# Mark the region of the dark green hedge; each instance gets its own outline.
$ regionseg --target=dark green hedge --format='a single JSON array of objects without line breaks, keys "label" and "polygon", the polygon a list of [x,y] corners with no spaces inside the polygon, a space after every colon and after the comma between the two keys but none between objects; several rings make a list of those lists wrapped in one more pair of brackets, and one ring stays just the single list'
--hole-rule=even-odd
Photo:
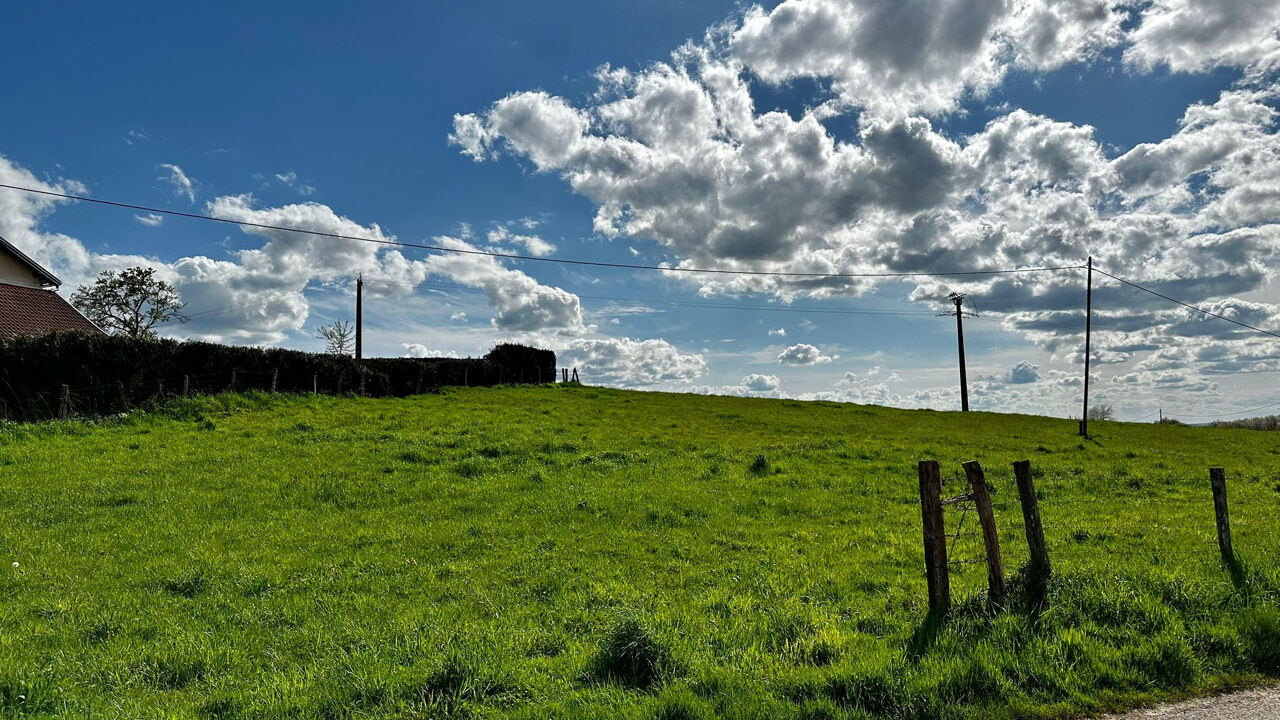
[{"label": "dark green hedge", "polygon": [[483,358],[370,358],[358,363],[352,358],[277,349],[267,349],[170,340],[137,341],[117,336],[94,336],[77,333],[57,333],[41,336],[21,336],[0,339],[0,417],[12,420],[31,420],[57,416],[61,410],[61,385],[71,388],[71,411],[76,414],[110,414],[158,397],[182,392],[184,379],[192,393],[230,390],[271,389],[273,378],[279,392],[362,393],[373,396],[406,396],[452,385],[490,386],[498,384],[553,382],[555,378],[555,354],[550,351],[509,344],[499,345]]}]

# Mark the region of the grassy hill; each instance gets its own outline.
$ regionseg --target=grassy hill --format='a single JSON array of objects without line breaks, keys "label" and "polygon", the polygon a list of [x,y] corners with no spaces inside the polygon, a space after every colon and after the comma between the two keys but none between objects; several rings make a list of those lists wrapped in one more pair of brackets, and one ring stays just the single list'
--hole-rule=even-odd
[{"label": "grassy hill", "polygon": [[[640,393],[570,386],[462,390],[398,400],[221,395],[118,421],[0,426],[0,716],[287,718],[387,717],[938,718],[1065,717],[1280,676],[1280,441],[1248,430],[1096,423],[1092,441],[1075,438],[1075,422],[1022,416],[904,411],[850,405]],[[1016,594],[1005,612],[986,611],[982,565],[958,565],[951,581],[958,606],[942,628],[927,627],[916,461],[941,460],[944,475],[960,475],[960,462],[977,458],[988,468],[1010,574],[1027,559],[1010,462],[1032,460],[1055,571],[1046,612],[1030,614]],[[1241,573],[1230,574],[1217,557],[1207,467],[1226,467]],[[980,557],[980,537],[959,537],[953,557]]]}]

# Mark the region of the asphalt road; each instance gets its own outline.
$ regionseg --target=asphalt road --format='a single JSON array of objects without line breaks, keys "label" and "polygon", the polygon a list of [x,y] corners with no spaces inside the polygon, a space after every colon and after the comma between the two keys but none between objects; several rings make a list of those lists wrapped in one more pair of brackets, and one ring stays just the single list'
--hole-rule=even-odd
[{"label": "asphalt road", "polygon": [[1280,720],[1280,687],[1269,687],[1233,693],[1226,695],[1155,707],[1120,715],[1103,716],[1107,720]]}]

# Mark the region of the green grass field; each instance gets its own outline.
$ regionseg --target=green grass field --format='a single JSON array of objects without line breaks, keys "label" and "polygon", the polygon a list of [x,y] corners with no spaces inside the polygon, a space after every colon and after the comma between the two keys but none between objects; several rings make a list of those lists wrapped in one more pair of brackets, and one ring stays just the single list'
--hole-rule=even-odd
[{"label": "green grass field", "polygon": [[[1063,718],[1274,679],[1280,667],[1280,437],[1246,430],[1096,423],[1092,441],[1077,438],[1073,421],[1006,415],[902,411],[851,405],[641,393],[553,386],[462,390],[406,399],[221,396],[109,422],[0,425],[0,716],[214,718],[609,717],[648,718]],[[927,623],[916,462],[936,458],[953,477],[964,460],[979,459],[989,471],[1010,576],[1027,560],[1011,461],[1031,459],[1055,570],[1046,610],[1032,614],[1016,592],[1005,611],[986,610],[984,566],[963,564],[953,571],[954,612],[940,628]],[[1230,573],[1218,557],[1207,467],[1226,467],[1240,571]],[[980,537],[961,537],[954,557],[980,557]]]}]

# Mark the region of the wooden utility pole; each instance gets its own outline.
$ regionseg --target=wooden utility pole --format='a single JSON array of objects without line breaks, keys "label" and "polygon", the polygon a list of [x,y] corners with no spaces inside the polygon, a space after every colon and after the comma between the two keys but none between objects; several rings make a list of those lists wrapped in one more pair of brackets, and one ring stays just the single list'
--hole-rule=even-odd
[{"label": "wooden utility pole", "polygon": [[1090,378],[1091,334],[1092,271],[1092,259],[1090,255],[1087,262],[1086,318],[1086,339],[1084,361],[1083,410],[1079,434],[1083,437],[1088,437],[1089,388]]},{"label": "wooden utility pole", "polygon": [[356,322],[355,345],[355,358],[358,360],[362,359],[362,301],[363,279],[362,273],[358,275],[356,290]]},{"label": "wooden utility pole", "polygon": [[960,386],[962,406],[962,411],[969,412],[969,405],[967,385],[967,377],[962,320],[964,315],[962,304],[966,296],[961,293],[953,293],[946,298],[955,304],[955,312],[943,314],[954,314],[957,320],[957,331],[959,364]]}]

